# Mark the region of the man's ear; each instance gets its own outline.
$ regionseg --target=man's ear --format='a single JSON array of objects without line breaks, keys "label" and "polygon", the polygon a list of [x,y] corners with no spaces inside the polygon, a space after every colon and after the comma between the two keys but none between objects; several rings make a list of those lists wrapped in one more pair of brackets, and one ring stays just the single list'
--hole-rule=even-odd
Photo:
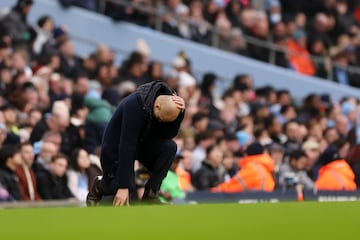
[{"label": "man's ear", "polygon": [[154,106],[154,110],[155,109],[159,110],[160,109],[160,105],[159,102],[155,102]]}]

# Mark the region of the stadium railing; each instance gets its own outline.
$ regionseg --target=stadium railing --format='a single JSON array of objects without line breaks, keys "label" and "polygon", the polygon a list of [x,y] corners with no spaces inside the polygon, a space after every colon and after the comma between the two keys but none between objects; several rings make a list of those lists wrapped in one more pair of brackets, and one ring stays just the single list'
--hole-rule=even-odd
[{"label": "stadium railing", "polygon": [[[112,0],[112,2],[116,3],[122,6],[131,7],[147,15],[155,18],[154,29],[158,31],[162,32],[163,28],[163,18],[166,13],[159,11],[159,7],[145,6],[143,2],[137,3],[131,2],[124,0]],[[270,41],[270,39],[266,41],[249,35],[243,34],[243,36],[248,44],[250,43],[256,46],[264,48],[269,50],[269,54],[268,63],[275,65],[276,59],[276,52],[280,52],[285,54],[300,55],[297,53],[293,52],[287,48],[281,47]],[[220,48],[219,43],[222,36],[225,34],[213,25],[210,29],[211,35],[211,46],[213,47]],[[344,69],[351,74],[360,74],[360,67],[354,66],[348,66]],[[325,59],[311,54],[311,60],[317,64],[325,64]],[[105,1],[99,1],[99,6],[98,11],[105,14]],[[327,75],[327,80],[333,80],[333,76],[332,69],[330,68]],[[195,22],[187,19],[187,24],[192,25],[197,25],[202,23]],[[333,67],[337,64],[332,63]],[[227,33],[228,36],[231,33]],[[175,18],[177,17],[173,16]]]}]

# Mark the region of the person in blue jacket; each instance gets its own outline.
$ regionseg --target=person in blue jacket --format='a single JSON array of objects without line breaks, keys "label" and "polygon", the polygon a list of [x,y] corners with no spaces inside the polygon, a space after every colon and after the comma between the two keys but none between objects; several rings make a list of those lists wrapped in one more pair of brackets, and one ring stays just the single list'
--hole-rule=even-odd
[{"label": "person in blue jacket", "polygon": [[176,143],[172,140],[177,134],[184,116],[185,104],[183,99],[175,94],[175,92],[165,83],[161,81],[154,81],[139,86],[135,92],[124,98],[115,111],[107,125],[103,136],[100,159],[103,172],[103,176],[95,179],[87,197],[87,205],[90,206],[98,205],[103,196],[115,194],[113,205],[116,206],[129,205],[129,191],[135,190],[134,161],[137,160],[141,163],[151,172],[151,176],[145,186],[145,191],[142,198],[143,202],[156,203],[161,203],[158,195],[161,184],[167,173],[175,156],[177,149]]}]

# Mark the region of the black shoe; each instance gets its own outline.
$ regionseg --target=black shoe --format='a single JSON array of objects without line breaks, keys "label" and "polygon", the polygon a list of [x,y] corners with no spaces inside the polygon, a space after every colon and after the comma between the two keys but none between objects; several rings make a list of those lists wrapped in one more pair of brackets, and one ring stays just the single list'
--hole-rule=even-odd
[{"label": "black shoe", "polygon": [[103,176],[98,176],[94,179],[93,184],[87,196],[86,201],[87,206],[98,206],[100,201],[102,198],[102,194],[100,189],[100,185],[102,177]]},{"label": "black shoe", "polygon": [[152,189],[145,188],[145,190],[142,199],[142,203],[153,205],[164,205],[165,203],[160,200],[159,196],[159,192]]}]

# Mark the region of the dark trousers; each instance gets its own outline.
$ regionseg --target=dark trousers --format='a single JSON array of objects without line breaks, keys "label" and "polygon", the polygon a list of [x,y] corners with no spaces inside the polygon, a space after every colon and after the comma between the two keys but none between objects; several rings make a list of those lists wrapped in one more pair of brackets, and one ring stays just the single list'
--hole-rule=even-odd
[{"label": "dark trousers", "polygon": [[[151,173],[151,178],[146,182],[145,188],[154,189],[152,190],[158,191],[164,178],[165,178],[170,167],[174,159],[177,150],[177,146],[175,142],[171,140],[167,139],[151,139],[151,141],[145,142],[138,150],[137,156],[137,160],[143,164]],[[101,183],[101,189],[104,195],[111,195],[117,192],[117,187],[115,183],[115,178],[116,168],[114,171],[110,173],[104,172],[103,177]],[[135,188],[135,179],[134,172],[128,174],[133,178],[134,185],[129,188],[132,190]]]}]

